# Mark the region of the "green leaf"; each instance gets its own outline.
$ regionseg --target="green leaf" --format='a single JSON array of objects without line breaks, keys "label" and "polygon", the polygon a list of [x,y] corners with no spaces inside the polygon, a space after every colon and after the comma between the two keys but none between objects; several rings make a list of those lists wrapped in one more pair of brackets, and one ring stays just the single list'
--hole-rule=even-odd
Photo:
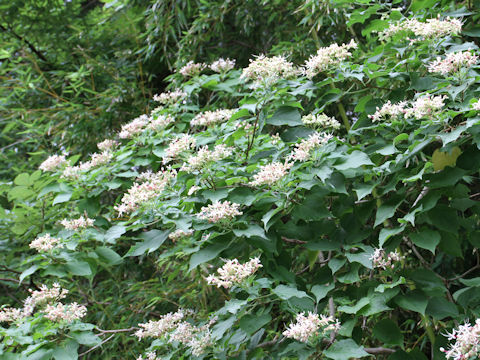
[{"label": "green leaf", "polygon": [[125,233],[127,231],[126,230],[125,226],[121,225],[114,225],[113,227],[109,228],[107,232],[106,233],[104,238],[107,243],[115,243],[115,240]]},{"label": "green leaf", "polygon": [[258,315],[248,314],[244,316],[240,319],[239,324],[240,328],[248,334],[250,335],[252,334],[265,325],[270,322],[272,318],[271,317],[269,313],[263,313],[265,314]]},{"label": "green leaf", "polygon": [[298,290],[293,286],[282,285],[278,285],[275,289],[272,290],[278,297],[284,300],[287,300],[293,297],[303,298],[304,297],[309,297],[306,292]]},{"label": "green leaf", "polygon": [[328,284],[330,285],[314,285],[311,289],[310,291],[313,293],[317,301],[317,305],[323,298],[325,298],[330,290],[334,289],[334,287],[335,287],[333,283]]},{"label": "green leaf", "polygon": [[25,270],[20,274],[19,279],[20,283],[27,277],[32,274],[36,272],[36,271],[39,267],[36,265],[32,265],[32,266]]},{"label": "green leaf", "polygon": [[426,249],[435,254],[435,250],[437,246],[440,242],[441,237],[439,233],[436,231],[431,230],[426,228],[422,228],[419,232],[411,232],[410,237],[411,241],[416,245],[424,249]]},{"label": "green leaf", "polygon": [[434,319],[439,320],[449,317],[455,318],[459,313],[457,307],[446,299],[441,297],[432,297],[429,301],[426,310],[426,314],[432,316]]},{"label": "green leaf", "polygon": [[370,356],[367,352],[352,339],[345,339],[334,342],[332,346],[323,352],[325,356],[331,359],[338,360],[348,360],[354,358],[361,358],[365,357]]},{"label": "green leaf", "polygon": [[270,125],[279,126],[285,125],[292,126],[296,126],[303,125],[301,118],[300,112],[295,108],[290,107],[282,106],[274,114],[274,115],[269,118],[267,118],[266,123]]},{"label": "green leaf", "polygon": [[151,230],[144,233],[139,237],[145,240],[136,244],[129,250],[126,256],[139,256],[145,253],[150,253],[158,249],[164,242],[168,238],[169,231]]},{"label": "green leaf", "polygon": [[218,256],[221,252],[227,248],[229,243],[225,242],[226,243],[218,243],[210,245],[194,254],[192,256],[190,259],[189,271],[193,270],[199,265],[213,259]]},{"label": "green leaf", "polygon": [[389,345],[398,345],[403,347],[404,337],[402,333],[396,323],[389,319],[382,319],[376,323],[373,329],[373,336],[383,343]]},{"label": "green leaf", "polygon": [[336,169],[342,171],[342,170],[353,169],[360,167],[364,165],[374,165],[374,164],[370,159],[367,154],[357,150],[355,150],[350,154],[346,156],[346,160],[342,163],[338,165],[335,166]]},{"label": "green leaf", "polygon": [[99,344],[102,340],[97,336],[90,332],[82,332],[78,333],[74,332],[69,334],[70,335],[80,344],[89,346],[93,346]]},{"label": "green leaf", "polygon": [[72,261],[66,264],[66,267],[69,272],[74,275],[81,276],[88,276],[92,275],[92,271],[89,264],[84,261],[80,261],[76,260],[78,261]]},{"label": "green leaf", "polygon": [[29,186],[33,185],[33,182],[30,177],[28,173],[22,173],[18,175],[17,175],[14,180],[14,184],[21,186]]},{"label": "green leaf", "polygon": [[401,307],[407,310],[413,311],[424,315],[428,303],[428,299],[426,295],[421,292],[417,290],[408,293],[404,295],[399,296],[395,298],[395,302]]},{"label": "green leaf", "polygon": [[450,153],[442,152],[438,149],[435,150],[432,156],[432,161],[434,168],[435,171],[443,170],[446,166],[455,166],[457,158],[459,157],[462,152],[461,151],[459,147],[454,147],[451,151]]},{"label": "green leaf", "polygon": [[395,215],[396,210],[403,200],[399,200],[395,198],[388,201],[383,204],[377,209],[375,223],[374,222],[374,227],[375,227],[381,224],[385,221]]},{"label": "green leaf", "polygon": [[247,229],[234,229],[233,231],[236,236],[240,237],[244,236],[248,238],[254,237],[258,237],[266,239],[266,235],[264,229],[258,225],[256,224],[252,224],[248,225]]},{"label": "green leaf", "polygon": [[74,193],[70,192],[68,193],[61,193],[57,195],[53,201],[52,205],[56,205],[57,204],[66,202],[70,200],[73,194]]},{"label": "green leaf", "polygon": [[379,247],[384,247],[382,246],[386,243],[389,238],[400,233],[405,229],[405,225],[403,225],[397,228],[383,228],[380,230],[379,237]]},{"label": "green leaf", "polygon": [[370,300],[366,297],[360,299],[355,305],[349,306],[348,305],[340,306],[338,309],[340,312],[348,314],[355,314],[368,305],[369,305]]},{"label": "green leaf", "polygon": [[109,248],[105,247],[100,247],[95,250],[95,251],[100,257],[103,261],[109,265],[116,265],[122,262],[123,261],[122,257],[113,250]]},{"label": "green leaf", "polygon": [[53,358],[56,360],[77,360],[78,358],[78,344],[75,340],[70,340],[66,343],[61,345],[64,345],[61,347],[56,347],[53,352]]}]

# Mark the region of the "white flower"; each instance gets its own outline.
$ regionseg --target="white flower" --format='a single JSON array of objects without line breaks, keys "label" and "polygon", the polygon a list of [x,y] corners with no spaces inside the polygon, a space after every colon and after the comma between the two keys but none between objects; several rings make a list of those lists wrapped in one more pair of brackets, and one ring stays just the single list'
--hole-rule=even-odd
[{"label": "white flower", "polygon": [[118,147],[118,142],[114,140],[107,139],[97,144],[98,149],[102,150],[103,151],[109,151],[113,150],[117,145]]},{"label": "white flower", "polygon": [[302,139],[299,144],[295,144],[295,149],[288,158],[294,161],[302,161],[300,162],[306,161],[310,158],[312,150],[313,150],[328,142],[328,141],[334,137],[330,134],[323,134],[315,133],[310,135],[307,139]]},{"label": "white flower", "polygon": [[208,275],[207,280],[208,284],[212,285],[216,285],[218,287],[222,287],[229,288],[233,285],[241,282],[256,272],[262,265],[260,262],[259,258],[253,258],[248,262],[241,265],[237,259],[228,260],[225,265],[217,270],[219,276],[212,275]]},{"label": "white flower", "polygon": [[61,178],[72,179],[78,179],[81,173],[81,170],[79,166],[67,166],[64,170],[61,176]]},{"label": "white flower", "polygon": [[85,229],[85,228],[93,226],[95,220],[88,218],[89,217],[80,216],[80,218],[76,219],[67,220],[67,219],[62,220],[61,223],[66,229],[71,230]]},{"label": "white flower", "polygon": [[143,173],[137,178],[138,181],[134,183],[132,187],[122,196],[121,204],[114,206],[114,209],[121,215],[125,213],[129,213],[137,209],[142,205],[159,196],[168,184],[170,180],[176,176],[176,171],[169,169],[163,170],[163,169],[156,173],[149,172]]},{"label": "white flower", "polygon": [[136,118],[130,122],[122,126],[121,130],[119,134],[119,137],[123,139],[131,138],[136,135],[142,132],[151,120],[149,116],[144,114]]},{"label": "white flower", "polygon": [[169,239],[170,239],[174,242],[178,241],[180,239],[191,236],[193,234],[193,230],[184,231],[180,229],[177,229],[177,230],[169,234]]},{"label": "white flower", "polygon": [[407,102],[404,101],[393,105],[389,99],[381,108],[377,107],[376,112],[372,115],[367,116],[374,122],[387,119],[394,119],[398,118],[403,115],[407,106]]},{"label": "white flower", "polygon": [[450,35],[456,35],[460,33],[462,29],[462,24],[460,20],[456,19],[446,18],[444,21],[437,18],[433,19],[429,19],[425,22],[421,22],[416,19],[407,19],[393,24],[386,30],[380,33],[380,39],[386,39],[400,32],[412,32],[417,36],[423,38],[438,38]]},{"label": "white flower", "polygon": [[44,252],[49,251],[55,248],[63,248],[63,244],[60,243],[60,239],[51,237],[50,233],[45,235],[41,236],[34,240],[29,244],[29,247],[35,249],[40,252]]},{"label": "white flower", "polygon": [[83,318],[87,312],[87,308],[75,302],[67,305],[60,303],[53,305],[47,305],[45,309],[45,316],[48,320],[59,322],[64,321],[69,323],[75,320]]},{"label": "white flower", "polygon": [[231,220],[233,217],[242,215],[243,213],[239,211],[240,205],[229,201],[220,202],[216,200],[214,203],[209,205],[205,207],[202,207],[200,213],[196,214],[199,219],[206,220],[209,222],[214,223],[218,222],[222,220]]},{"label": "white flower", "polygon": [[44,161],[43,161],[39,167],[39,169],[45,172],[48,171],[54,171],[58,168],[64,166],[67,162],[65,158],[65,155],[53,155],[49,157]]},{"label": "white flower", "polygon": [[162,162],[167,163],[175,159],[182,153],[191,149],[195,147],[196,142],[194,137],[187,134],[181,136],[174,139],[169,143],[168,147],[165,152],[165,155]]},{"label": "white flower", "polygon": [[214,111],[208,111],[198,114],[191,120],[190,124],[193,126],[209,126],[214,125],[225,122],[225,121],[229,120],[235,111],[236,110],[222,109],[218,109]]},{"label": "white flower", "polygon": [[313,114],[309,114],[302,117],[302,122],[306,125],[315,128],[328,128],[339,129],[341,125],[334,117],[330,117],[324,114],[319,114],[315,115]]},{"label": "white flower", "polygon": [[320,327],[324,327],[322,332],[324,333],[328,331],[338,331],[341,325],[338,321],[332,317],[327,317],[323,315],[319,318],[319,315],[308,311],[307,317],[303,311],[296,316],[296,323],[291,323],[288,327],[283,333],[284,336],[303,342],[307,342],[312,336],[316,335]]},{"label": "white flower", "polygon": [[179,73],[183,75],[185,77],[193,77],[199,74],[205,68],[205,64],[201,63],[195,63],[192,61],[190,61],[179,70]]},{"label": "white flower", "polygon": [[172,105],[179,102],[184,99],[187,95],[187,93],[180,89],[175,89],[174,91],[170,91],[163,93],[154,95],[153,100],[158,102],[164,105]]},{"label": "white flower", "polygon": [[188,196],[190,196],[196,192],[197,191],[201,189],[201,188],[202,187],[198,186],[195,185],[191,187],[188,192]]},{"label": "white flower", "polygon": [[370,258],[368,259],[372,261],[372,266],[375,268],[379,268],[385,270],[390,269],[394,269],[395,263],[400,261],[405,258],[401,256],[396,251],[386,254],[384,250],[380,248],[376,248],[374,252]]},{"label": "white flower", "polygon": [[439,113],[439,112],[444,106],[444,100],[448,98],[445,96],[435,96],[428,94],[429,95],[422,96],[418,98],[412,103],[412,107],[404,110],[405,116],[409,117],[413,115],[416,119],[420,119],[426,117],[431,117]]},{"label": "white flower", "polygon": [[462,68],[466,68],[470,67],[474,65],[478,62],[478,56],[474,55],[469,51],[465,51],[463,52],[456,52],[448,53],[444,60],[439,57],[432,63],[428,66],[428,71],[434,73],[441,73],[442,75],[446,75],[459,72]]},{"label": "white flower", "polygon": [[147,127],[149,129],[153,129],[151,130],[157,131],[161,130],[167,127],[167,126],[175,121],[173,117],[169,115],[163,116],[165,115],[161,115],[156,118],[151,120]]},{"label": "white flower", "polygon": [[444,352],[447,359],[464,360],[474,359],[480,356],[480,319],[476,319],[474,326],[467,322],[463,325],[460,325],[457,329],[453,329],[451,333],[447,333],[448,340],[456,340],[448,349],[440,348],[440,351]]},{"label": "white flower", "polygon": [[235,60],[219,58],[219,59],[213,62],[209,67],[209,68],[215,72],[220,73],[224,73],[234,68],[235,64]]},{"label": "white flower", "polygon": [[357,48],[357,45],[353,39],[347,44],[343,44],[339,46],[338,44],[333,44],[329,46],[318,49],[316,55],[312,55],[306,63],[305,66],[304,73],[308,78],[312,78],[319,73],[328,70],[331,66],[336,66],[346,59],[352,55],[348,50]]},{"label": "white flower", "polygon": [[288,169],[289,169],[294,165],[291,163],[287,163],[273,162],[273,163],[266,165],[260,167],[260,171],[252,177],[255,178],[248,184],[252,186],[271,185],[275,184],[277,182],[287,174]]},{"label": "white flower", "polygon": [[196,155],[191,156],[187,161],[181,168],[182,171],[192,172],[201,170],[205,168],[208,164],[219,161],[233,154],[233,148],[222,145],[216,145],[213,150],[209,150],[207,146],[202,147],[197,151]]},{"label": "white flower", "polygon": [[298,69],[292,63],[287,61],[284,56],[275,56],[270,58],[260,55],[254,60],[251,59],[248,67],[244,69],[241,78],[252,81],[257,85],[263,84],[264,85],[271,85],[282,79],[287,79],[293,77],[299,73]]},{"label": "white flower", "polygon": [[479,100],[472,104],[472,108],[477,111],[480,111],[480,98]]}]

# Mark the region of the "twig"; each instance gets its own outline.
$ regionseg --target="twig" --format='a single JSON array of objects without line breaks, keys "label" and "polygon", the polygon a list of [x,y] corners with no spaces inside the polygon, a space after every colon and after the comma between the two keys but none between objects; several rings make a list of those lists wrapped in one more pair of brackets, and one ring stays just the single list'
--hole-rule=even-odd
[{"label": "twig", "polygon": [[100,331],[100,334],[98,335],[109,333],[114,333],[129,332],[134,330],[138,330],[140,328],[136,327],[129,327],[131,328],[122,329],[104,330],[98,328],[96,329]]},{"label": "twig", "polygon": [[306,244],[307,242],[308,241],[304,241],[296,239],[290,239],[282,236],[281,239],[286,242],[297,244]]},{"label": "twig", "polygon": [[396,352],[396,350],[387,348],[379,347],[375,348],[364,348],[364,349],[367,353],[375,355],[378,354],[391,354]]},{"label": "twig", "polygon": [[89,353],[102,345],[108,341],[116,335],[112,334],[111,336],[104,340],[100,343],[96,345],[88,350],[80,354],[79,353],[79,357],[83,356]]}]

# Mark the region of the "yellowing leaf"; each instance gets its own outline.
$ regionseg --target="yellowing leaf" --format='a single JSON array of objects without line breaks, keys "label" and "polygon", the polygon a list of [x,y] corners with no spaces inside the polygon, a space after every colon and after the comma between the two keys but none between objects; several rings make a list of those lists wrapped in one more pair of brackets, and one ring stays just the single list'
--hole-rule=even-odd
[{"label": "yellowing leaf", "polygon": [[433,166],[435,171],[442,170],[447,166],[455,167],[456,161],[460,154],[462,153],[459,147],[454,147],[450,153],[445,152],[441,152],[440,149],[436,149],[433,154],[432,159]]}]

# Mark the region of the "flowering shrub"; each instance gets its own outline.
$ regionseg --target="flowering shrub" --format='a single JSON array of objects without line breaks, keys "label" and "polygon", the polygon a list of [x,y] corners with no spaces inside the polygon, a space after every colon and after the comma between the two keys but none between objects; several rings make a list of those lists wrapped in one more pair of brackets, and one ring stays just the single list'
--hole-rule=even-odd
[{"label": "flowering shrub", "polygon": [[[97,144],[100,151],[81,163],[75,154],[51,155],[33,174],[20,174],[7,194],[15,204],[0,221],[9,232],[8,241],[0,241],[2,251],[12,243],[18,248],[0,258],[1,288],[6,290],[0,315],[0,359],[116,359],[325,359],[342,360],[375,357],[382,359],[471,359],[478,355],[480,306],[479,201],[480,131],[478,45],[463,36],[462,25],[473,14],[460,8],[440,18],[415,13],[423,2],[414,2],[412,13],[391,9],[388,5],[360,3],[347,18],[353,39],[324,46],[318,41],[317,52],[297,63],[286,55],[257,55],[242,70],[232,59],[219,59],[209,64],[190,61],[168,78],[170,89],[152,98],[152,110],[121,126],[116,137]],[[355,32],[354,24],[364,24],[364,31]],[[68,295],[72,302],[59,302]]]}]

